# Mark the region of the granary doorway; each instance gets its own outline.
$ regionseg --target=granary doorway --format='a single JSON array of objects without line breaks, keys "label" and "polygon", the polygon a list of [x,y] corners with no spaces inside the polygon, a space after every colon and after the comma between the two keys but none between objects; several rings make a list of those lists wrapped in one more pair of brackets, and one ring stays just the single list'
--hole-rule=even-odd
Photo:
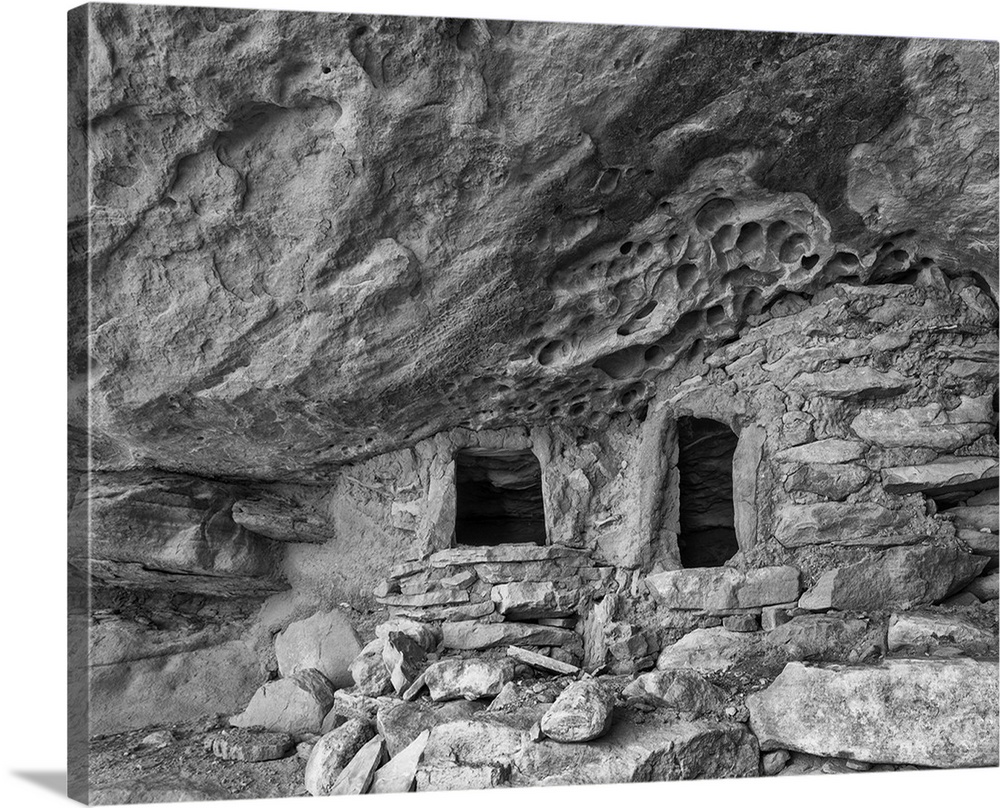
[{"label": "granary doorway", "polygon": [[467,546],[484,546],[517,543],[546,544],[545,518],[541,482],[541,468],[538,460],[530,450],[487,450],[470,448],[459,451],[455,456],[456,472],[456,511],[455,544]]},{"label": "granary doorway", "polygon": [[721,566],[739,550],[735,528],[733,490],[733,460],[738,438],[726,424],[706,418],[682,417],[677,420],[678,451],[679,517],[678,547],[682,564],[685,568]]}]

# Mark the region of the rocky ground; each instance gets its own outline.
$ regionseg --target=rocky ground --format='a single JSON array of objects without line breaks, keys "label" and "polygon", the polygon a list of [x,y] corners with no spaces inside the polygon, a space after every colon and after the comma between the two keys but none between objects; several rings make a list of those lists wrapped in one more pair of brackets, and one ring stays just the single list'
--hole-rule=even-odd
[{"label": "rocky ground", "polygon": [[[769,631],[735,632],[724,629],[681,665],[684,641],[665,646],[654,669],[628,675],[583,670],[543,652],[513,646],[462,650],[445,648],[439,627],[400,618],[381,623],[349,668],[351,685],[339,689],[318,687],[314,680],[329,681],[313,667],[262,687],[243,713],[96,737],[91,750],[92,799],[99,804],[187,799],[242,798],[538,785],[906,770],[947,765],[989,765],[989,731],[995,735],[997,626],[995,601],[973,606],[941,606],[887,615],[833,612],[799,615]],[[343,631],[342,623],[316,615],[280,649],[281,664]],[[879,727],[858,729],[830,717],[853,708],[878,716]],[[922,697],[938,704],[942,717],[900,714],[899,703],[920,705]],[[740,658],[726,659],[726,648],[735,636],[755,644],[741,646]],[[826,719],[818,723],[808,714],[826,708]],[[328,661],[321,650],[311,663],[323,667]],[[301,683],[279,692],[276,683]],[[837,689],[850,688],[850,701]],[[892,736],[905,733],[902,746]]]}]

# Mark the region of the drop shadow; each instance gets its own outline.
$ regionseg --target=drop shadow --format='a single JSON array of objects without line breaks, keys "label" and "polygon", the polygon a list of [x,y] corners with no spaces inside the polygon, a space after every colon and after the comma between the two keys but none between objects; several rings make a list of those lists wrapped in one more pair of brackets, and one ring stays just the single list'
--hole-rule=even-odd
[{"label": "drop shadow", "polygon": [[65,770],[32,770],[28,771],[12,771],[11,774],[61,796],[66,796],[67,792],[67,774]]}]

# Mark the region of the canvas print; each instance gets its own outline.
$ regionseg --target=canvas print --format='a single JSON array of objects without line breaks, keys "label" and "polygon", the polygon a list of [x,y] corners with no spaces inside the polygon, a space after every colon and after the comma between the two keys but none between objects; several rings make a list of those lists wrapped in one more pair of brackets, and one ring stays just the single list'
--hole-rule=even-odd
[{"label": "canvas print", "polygon": [[70,793],[94,804],[593,784],[997,766],[998,760],[998,224],[997,42],[92,3],[69,13],[69,379]]}]

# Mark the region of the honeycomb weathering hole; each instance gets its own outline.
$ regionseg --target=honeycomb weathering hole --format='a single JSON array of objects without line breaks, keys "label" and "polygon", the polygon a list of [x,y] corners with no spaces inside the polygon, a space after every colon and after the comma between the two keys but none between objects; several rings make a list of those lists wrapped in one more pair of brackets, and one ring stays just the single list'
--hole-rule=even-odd
[{"label": "honeycomb weathering hole", "polygon": [[514,543],[532,543],[543,546],[546,542],[544,508],[541,485],[541,466],[531,450],[491,452],[473,449],[459,451],[456,455],[456,508],[455,541],[456,545],[485,546]]}]

